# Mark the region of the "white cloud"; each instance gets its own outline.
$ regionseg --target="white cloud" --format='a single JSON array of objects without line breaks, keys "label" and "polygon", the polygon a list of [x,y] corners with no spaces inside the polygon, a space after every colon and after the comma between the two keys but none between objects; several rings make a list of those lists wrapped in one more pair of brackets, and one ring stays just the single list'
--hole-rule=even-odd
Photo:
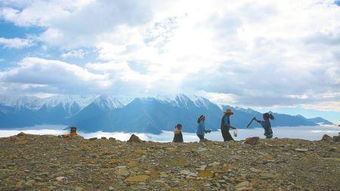
[{"label": "white cloud", "polygon": [[[337,135],[340,127],[332,126],[320,126],[311,128],[309,127],[299,127],[298,129],[289,127],[278,127],[273,129],[275,136],[281,138],[294,138],[310,140],[320,140],[325,133],[329,135]],[[164,131],[160,134],[137,133],[117,132],[105,132],[99,131],[91,133],[84,133],[80,131],[78,134],[86,139],[95,137],[99,139],[103,137],[110,138],[114,138],[121,141],[126,141],[130,138],[133,133],[143,140],[147,141],[162,142],[172,142],[173,136],[173,131]],[[66,127],[61,125],[62,126],[55,125],[55,128],[48,125],[41,125],[37,126],[34,126],[27,129],[23,128],[18,130],[0,130],[0,137],[5,137],[14,136],[21,132],[28,134],[39,135],[60,135],[69,133],[65,130],[60,130]],[[234,140],[243,140],[251,136],[259,136],[260,138],[264,138],[263,132],[263,128],[253,128],[249,129],[238,129],[236,138],[232,132]],[[184,142],[198,142],[199,138],[197,137],[196,133],[189,133],[185,132],[185,126],[184,129],[183,135],[184,139]],[[213,131],[205,135],[208,140],[218,141],[222,141],[221,131]]]},{"label": "white cloud", "polygon": [[83,58],[86,54],[86,52],[85,51],[81,49],[76,49],[78,50],[71,50],[66,52],[61,55],[61,57],[66,58]]},{"label": "white cloud", "polygon": [[94,0],[58,0],[60,1],[46,0],[16,1],[14,3],[13,0],[5,0],[1,3],[5,5],[0,8],[0,18],[2,17],[4,19],[12,22],[19,26],[44,26],[46,27],[51,26],[51,22],[56,19],[60,18],[65,17],[74,11],[78,10],[91,3]]},{"label": "white cloud", "polygon": [[334,101],[326,102],[328,101],[324,102],[325,101],[311,104],[302,104],[303,108],[310,109],[312,109],[320,111],[335,111],[340,112],[340,100],[336,101]]},{"label": "white cloud", "polygon": [[116,27],[125,25],[130,26],[135,26],[148,22],[152,16],[153,10],[150,9],[156,4],[155,1],[133,0],[126,1],[124,0],[109,1],[101,0],[75,1],[66,0],[62,1],[35,1],[21,10],[10,8],[3,8],[1,14],[4,19],[11,21],[20,26],[42,26],[48,28],[43,33],[39,35],[39,39],[49,45],[70,48],[78,48],[81,46],[92,46],[97,43],[97,39],[103,34],[109,32],[113,33]]},{"label": "white cloud", "polygon": [[0,36],[0,46],[2,46],[6,48],[14,48],[18,49],[32,46],[34,45],[33,41],[29,39],[15,38],[1,38]]},{"label": "white cloud", "polygon": [[1,72],[0,77],[1,81],[6,83],[7,91],[18,91],[29,92],[36,91],[36,93],[46,92],[47,93],[53,93],[57,92],[64,93],[87,93],[95,91],[99,91],[108,87],[111,83],[105,75],[93,73],[82,67],[64,62],[53,60],[49,60],[32,57],[24,58],[16,67]]},{"label": "white cloud", "polygon": [[[258,1],[249,0],[241,1],[228,1],[214,0],[210,1],[176,0],[170,2],[150,1],[76,1],[64,1],[33,1],[18,8],[8,7],[1,9],[2,18],[23,26],[39,25],[47,28],[38,38],[47,45],[58,47],[63,50],[74,50],[63,54],[64,58],[72,56],[80,58],[84,56],[80,50],[89,47],[96,50],[97,56],[95,63],[89,63],[84,66],[71,65],[87,72],[80,75],[101,76],[96,81],[104,84],[105,91],[135,94],[148,93],[204,92],[214,99],[240,105],[269,106],[305,104],[314,104],[339,101],[340,77],[340,21],[340,7],[334,4],[333,0],[297,0],[277,1],[270,0]],[[95,91],[99,91],[95,83],[90,83],[79,75],[73,75],[79,82],[91,87]],[[24,73],[19,73],[23,76],[21,82],[29,81]],[[62,74],[69,74],[66,68]]]}]

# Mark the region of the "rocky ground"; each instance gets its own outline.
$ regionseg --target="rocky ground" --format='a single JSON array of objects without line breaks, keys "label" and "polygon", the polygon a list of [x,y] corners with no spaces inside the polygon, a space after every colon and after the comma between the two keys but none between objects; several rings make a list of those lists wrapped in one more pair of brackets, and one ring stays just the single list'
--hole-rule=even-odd
[{"label": "rocky ground", "polygon": [[221,142],[185,143],[123,142],[112,139],[98,139],[90,140],[79,137],[67,138],[52,136],[21,135],[0,139],[0,190],[130,190],[225,190],[229,191],[254,190],[316,190],[325,191],[340,190],[340,143],[329,139],[322,141],[313,141],[286,139],[254,140],[235,142]]}]

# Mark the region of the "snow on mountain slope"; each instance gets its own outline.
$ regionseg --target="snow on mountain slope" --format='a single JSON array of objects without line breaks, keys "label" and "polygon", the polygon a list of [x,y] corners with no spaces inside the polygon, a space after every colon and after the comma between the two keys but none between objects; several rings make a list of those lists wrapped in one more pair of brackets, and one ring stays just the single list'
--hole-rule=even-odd
[{"label": "snow on mountain slope", "polygon": [[120,108],[124,106],[118,99],[111,96],[106,96],[102,95],[98,97],[90,104],[95,104],[100,108],[106,110],[114,109],[116,108]]},{"label": "snow on mountain slope", "polygon": [[66,107],[67,106],[71,105],[74,103],[76,103],[82,108],[86,106],[92,102],[95,98],[95,96],[52,96],[54,97],[50,97],[41,99],[41,102],[42,104],[47,106],[48,107],[54,107],[61,104],[61,105]]},{"label": "snow on mountain slope", "polygon": [[16,107],[14,108],[21,110],[19,109],[26,108],[36,110],[38,109],[42,106],[41,101],[42,100],[38,98],[33,96],[8,96],[0,95],[0,104],[7,106]]},{"label": "snow on mountain slope", "polygon": [[0,95],[0,104],[17,108],[17,109],[21,109],[25,108],[33,110],[38,110],[44,106],[50,108],[56,107],[57,105],[61,105],[65,108],[67,108],[71,106],[75,103],[79,105],[82,109],[83,108],[88,105],[96,99],[96,96],[55,96],[44,98],[40,98],[32,96],[8,96]]},{"label": "snow on mountain slope", "polygon": [[[116,131],[147,132],[158,133],[164,130],[172,130],[175,124],[183,123],[185,131],[194,132],[196,128],[197,117],[203,114],[207,117],[206,126],[215,130],[219,128],[224,109],[232,109],[235,114],[231,117],[233,125],[240,128],[245,128],[250,119],[254,117],[261,119],[263,114],[254,110],[228,106],[220,106],[203,97],[195,96],[190,97],[182,94],[171,96],[163,96],[136,98],[127,104],[122,104],[120,100],[115,97],[111,96],[56,96],[48,98],[24,97],[8,97],[0,96],[0,126],[14,127],[41,124],[70,124],[79,125],[83,130],[90,131],[106,130],[107,131],[118,130]],[[272,121],[272,126],[288,126],[311,125],[317,125],[315,121],[319,122],[323,119],[308,119],[300,115],[296,116],[274,113],[276,119]],[[253,127],[260,126],[254,122]]]}]

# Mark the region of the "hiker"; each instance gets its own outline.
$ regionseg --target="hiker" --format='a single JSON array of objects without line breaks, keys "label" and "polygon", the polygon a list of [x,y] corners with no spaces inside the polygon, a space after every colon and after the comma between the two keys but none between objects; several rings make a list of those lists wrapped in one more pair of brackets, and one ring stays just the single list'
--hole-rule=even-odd
[{"label": "hiker", "polygon": [[236,129],[235,127],[231,126],[230,121],[230,116],[234,114],[231,109],[227,109],[224,113],[224,114],[221,120],[221,131],[224,141],[229,141],[234,140],[231,135],[229,131],[231,127],[231,129]]},{"label": "hiker", "polygon": [[182,124],[177,124],[175,128],[173,142],[178,142],[183,143],[182,127]]},{"label": "hiker", "polygon": [[271,126],[270,120],[269,119],[273,120],[274,118],[274,116],[272,114],[268,113],[264,113],[263,116],[263,121],[261,120],[257,120],[254,116],[254,120],[258,122],[263,127],[265,131],[264,135],[265,135],[267,139],[269,139],[273,137],[273,132]]},{"label": "hiker", "polygon": [[209,133],[212,131],[210,130],[206,130],[205,127],[205,117],[206,116],[202,115],[198,118],[197,122],[198,124],[196,133],[197,135],[200,140],[200,142],[204,141],[208,140],[204,138],[205,133]]}]

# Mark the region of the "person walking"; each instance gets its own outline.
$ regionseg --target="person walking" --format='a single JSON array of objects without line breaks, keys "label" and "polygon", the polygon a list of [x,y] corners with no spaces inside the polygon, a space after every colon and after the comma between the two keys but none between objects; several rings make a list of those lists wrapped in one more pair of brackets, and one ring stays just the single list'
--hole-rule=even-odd
[{"label": "person walking", "polygon": [[257,120],[254,116],[254,120],[259,123],[263,127],[265,131],[264,135],[265,135],[267,139],[269,139],[273,137],[273,132],[271,126],[270,119],[273,120],[274,118],[274,116],[272,114],[268,113],[264,113],[263,116],[263,121],[261,120]]},{"label": "person walking", "polygon": [[183,143],[182,127],[182,124],[177,124],[175,128],[173,142],[178,142]]},{"label": "person walking", "polygon": [[209,133],[212,131],[210,130],[206,130],[205,127],[205,117],[206,116],[202,115],[198,118],[197,122],[198,124],[196,133],[199,139],[200,139],[200,143],[201,142],[208,140],[204,138],[205,134],[205,133]]},{"label": "person walking", "polygon": [[221,131],[224,141],[229,141],[234,140],[231,135],[229,131],[231,129],[236,129],[235,127],[231,126],[230,117],[230,116],[234,114],[231,109],[227,109],[224,113],[224,114],[221,120]]}]

